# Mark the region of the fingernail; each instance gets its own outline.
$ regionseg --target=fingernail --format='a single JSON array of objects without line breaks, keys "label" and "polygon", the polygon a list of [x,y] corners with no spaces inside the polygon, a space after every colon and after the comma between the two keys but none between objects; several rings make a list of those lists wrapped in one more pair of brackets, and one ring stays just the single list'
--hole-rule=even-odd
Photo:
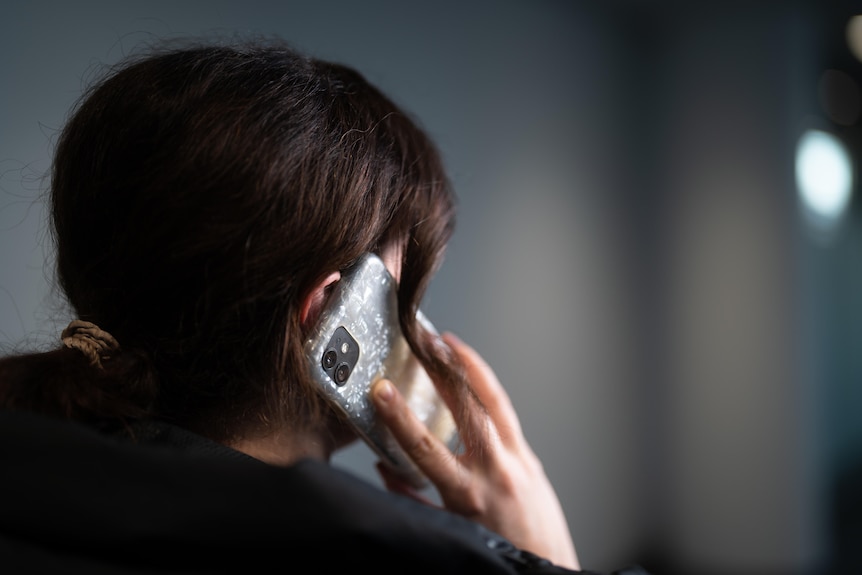
[{"label": "fingernail", "polygon": [[394,391],[391,383],[387,380],[380,380],[375,386],[373,390],[375,398],[382,403],[388,403],[392,399]]}]

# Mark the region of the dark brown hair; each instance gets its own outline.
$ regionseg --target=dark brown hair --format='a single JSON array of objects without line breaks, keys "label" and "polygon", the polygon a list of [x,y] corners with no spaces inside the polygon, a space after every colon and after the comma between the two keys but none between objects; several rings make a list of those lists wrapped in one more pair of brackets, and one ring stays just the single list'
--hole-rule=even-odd
[{"label": "dark brown hair", "polygon": [[297,427],[314,423],[322,408],[304,370],[299,304],[329,271],[346,268],[362,254],[395,246],[402,250],[402,267],[398,295],[402,327],[412,348],[450,394],[475,402],[454,360],[433,344],[414,319],[418,304],[441,259],[454,225],[454,198],[437,150],[414,121],[353,69],[300,55],[279,41],[189,46],[147,53],[122,63],[87,91],[62,132],[55,153],[51,183],[51,211],[57,259],[57,279],[77,317],[93,322],[116,337],[123,350],[97,370],[75,349],[13,356],[0,360],[0,406],[34,409],[111,428],[145,416],[166,419],[222,441],[266,430],[270,423],[288,421]]}]

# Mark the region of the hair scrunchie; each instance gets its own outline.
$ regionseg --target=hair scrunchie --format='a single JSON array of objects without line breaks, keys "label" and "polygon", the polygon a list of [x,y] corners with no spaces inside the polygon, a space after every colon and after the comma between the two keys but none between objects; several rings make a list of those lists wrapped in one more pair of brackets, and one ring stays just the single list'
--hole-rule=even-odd
[{"label": "hair scrunchie", "polygon": [[90,322],[79,320],[73,320],[61,334],[61,340],[65,347],[78,350],[88,358],[90,364],[102,368],[102,361],[107,360],[119,350],[119,343],[112,335]]}]

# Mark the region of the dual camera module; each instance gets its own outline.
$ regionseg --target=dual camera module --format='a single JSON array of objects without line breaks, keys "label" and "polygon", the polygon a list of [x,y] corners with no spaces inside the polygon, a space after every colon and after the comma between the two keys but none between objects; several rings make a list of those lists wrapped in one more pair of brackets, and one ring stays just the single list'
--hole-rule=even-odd
[{"label": "dual camera module", "polygon": [[321,359],[321,367],[338,386],[345,385],[359,357],[359,347],[356,341],[343,326],[338,326],[327,345]]}]

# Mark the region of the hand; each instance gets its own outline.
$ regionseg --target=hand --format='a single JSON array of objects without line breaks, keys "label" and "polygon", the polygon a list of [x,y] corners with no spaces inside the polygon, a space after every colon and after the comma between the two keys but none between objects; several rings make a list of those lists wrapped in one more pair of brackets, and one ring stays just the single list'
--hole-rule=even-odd
[{"label": "hand", "polygon": [[[435,486],[446,509],[478,522],[507,539],[517,546],[565,567],[579,569],[577,556],[559,500],[538,459],[523,436],[519,421],[509,398],[489,365],[471,348],[452,335],[446,334],[443,339],[463,361],[470,385],[488,411],[474,413],[470,424],[487,428],[489,445],[486,452],[466,444],[463,453],[455,456],[417,419],[392,383],[382,379],[372,390],[372,397],[380,418],[390,429],[399,443]],[[390,490],[411,494],[409,486],[381,468],[384,481]],[[463,438],[472,437],[471,433],[461,433]]]}]

